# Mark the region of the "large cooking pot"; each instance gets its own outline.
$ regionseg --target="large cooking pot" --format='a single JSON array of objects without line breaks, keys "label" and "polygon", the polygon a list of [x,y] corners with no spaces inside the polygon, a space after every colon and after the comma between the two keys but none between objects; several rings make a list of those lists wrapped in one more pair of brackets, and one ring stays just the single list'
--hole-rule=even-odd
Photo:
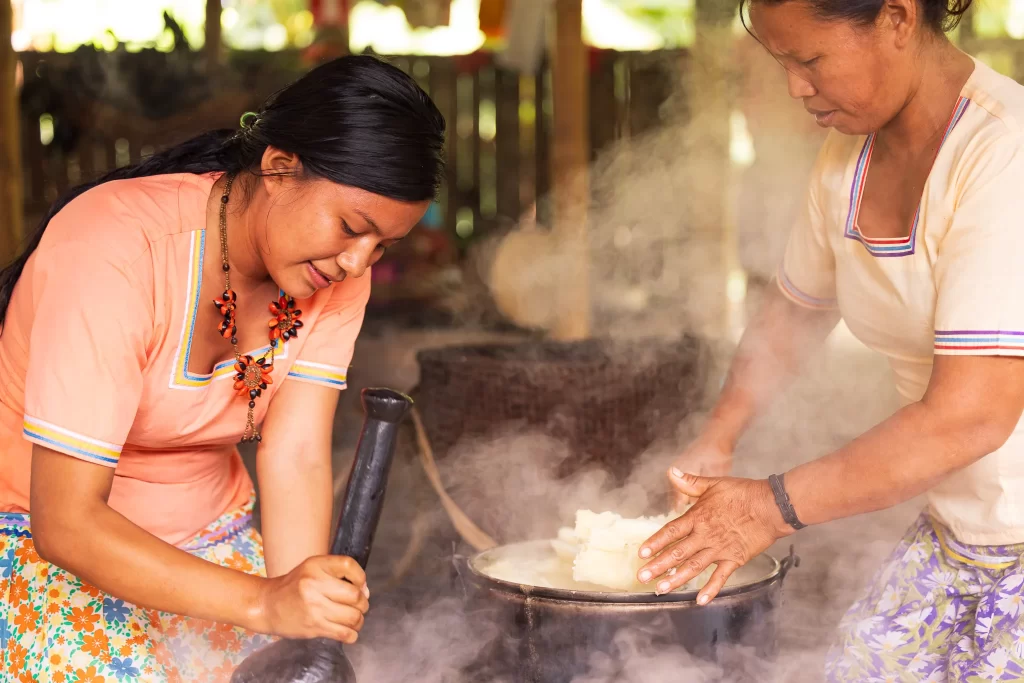
[{"label": "large cooking pot", "polygon": [[777,628],[783,581],[790,570],[800,564],[791,547],[789,555],[780,561],[767,554],[761,554],[735,572],[710,606],[696,605],[697,590],[680,590],[661,596],[650,593],[615,592],[534,585],[505,580],[499,567],[514,562],[556,563],[555,552],[550,542],[541,540],[498,546],[469,558],[456,558],[458,578],[472,609],[490,611],[503,634],[491,656],[502,663],[501,669],[518,681],[534,683],[566,683],[589,670],[594,653],[613,654],[615,637],[626,629],[640,633],[653,645],[681,646],[693,656],[728,667],[721,655],[733,645],[742,646],[761,660],[771,660],[777,653]]}]

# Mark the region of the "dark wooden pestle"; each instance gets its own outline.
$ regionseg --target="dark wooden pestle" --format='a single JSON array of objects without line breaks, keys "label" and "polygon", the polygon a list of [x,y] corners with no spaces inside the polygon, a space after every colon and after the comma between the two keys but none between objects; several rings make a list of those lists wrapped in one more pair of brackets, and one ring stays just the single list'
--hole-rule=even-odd
[{"label": "dark wooden pestle", "polygon": [[[365,570],[382,508],[399,426],[413,403],[409,397],[393,390],[366,388],[361,394],[364,411],[364,420],[337,527],[331,550],[332,554],[353,557]],[[282,639],[252,654],[241,663],[232,676],[231,683],[355,683],[355,675],[340,642],[325,638],[303,640]]]}]

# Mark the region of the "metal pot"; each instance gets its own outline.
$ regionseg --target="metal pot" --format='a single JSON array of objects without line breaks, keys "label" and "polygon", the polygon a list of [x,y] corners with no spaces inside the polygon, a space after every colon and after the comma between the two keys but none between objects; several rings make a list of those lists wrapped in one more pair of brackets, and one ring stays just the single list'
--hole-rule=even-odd
[{"label": "metal pot", "polygon": [[710,606],[696,604],[697,590],[679,591],[660,596],[650,593],[609,592],[546,587],[516,583],[496,578],[490,571],[502,560],[511,558],[555,556],[549,541],[532,541],[501,546],[456,561],[456,567],[471,608],[491,611],[503,634],[491,656],[504,673],[513,675],[515,680],[536,683],[562,683],[588,671],[594,653],[613,653],[615,636],[624,630],[639,631],[650,644],[680,646],[696,657],[721,663],[722,645],[749,646],[758,658],[771,659],[777,652],[777,623],[783,581],[790,570],[800,564],[791,547],[789,556],[780,560],[762,553],[736,572]]}]

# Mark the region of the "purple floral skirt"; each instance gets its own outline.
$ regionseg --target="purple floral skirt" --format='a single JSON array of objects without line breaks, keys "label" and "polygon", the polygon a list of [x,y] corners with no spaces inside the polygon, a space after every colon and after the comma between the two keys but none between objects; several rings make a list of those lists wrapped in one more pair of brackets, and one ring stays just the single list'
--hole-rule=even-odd
[{"label": "purple floral skirt", "polygon": [[957,542],[947,529],[925,513],[912,525],[862,597],[853,604],[841,622],[838,640],[829,651],[826,665],[827,679],[834,682],[897,681],[967,683],[1024,680],[1024,544],[1001,546],[974,546]]}]

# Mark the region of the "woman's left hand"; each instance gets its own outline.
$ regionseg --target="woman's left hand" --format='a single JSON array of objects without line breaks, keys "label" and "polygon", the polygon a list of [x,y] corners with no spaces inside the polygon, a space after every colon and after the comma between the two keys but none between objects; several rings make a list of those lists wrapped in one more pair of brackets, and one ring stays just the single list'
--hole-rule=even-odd
[{"label": "woman's left hand", "polygon": [[707,584],[701,588],[697,602],[705,605],[716,596],[732,573],[751,559],[763,552],[777,540],[796,531],[782,519],[768,481],[729,477],[717,478],[700,477],[673,469],[669,477],[672,484],[679,492],[696,500],[690,509],[656,533],[640,547],[640,558],[655,558],[640,569],[638,577],[641,582],[657,581],[656,593],[660,595],[674,590],[697,576],[712,564],[718,564]]}]

